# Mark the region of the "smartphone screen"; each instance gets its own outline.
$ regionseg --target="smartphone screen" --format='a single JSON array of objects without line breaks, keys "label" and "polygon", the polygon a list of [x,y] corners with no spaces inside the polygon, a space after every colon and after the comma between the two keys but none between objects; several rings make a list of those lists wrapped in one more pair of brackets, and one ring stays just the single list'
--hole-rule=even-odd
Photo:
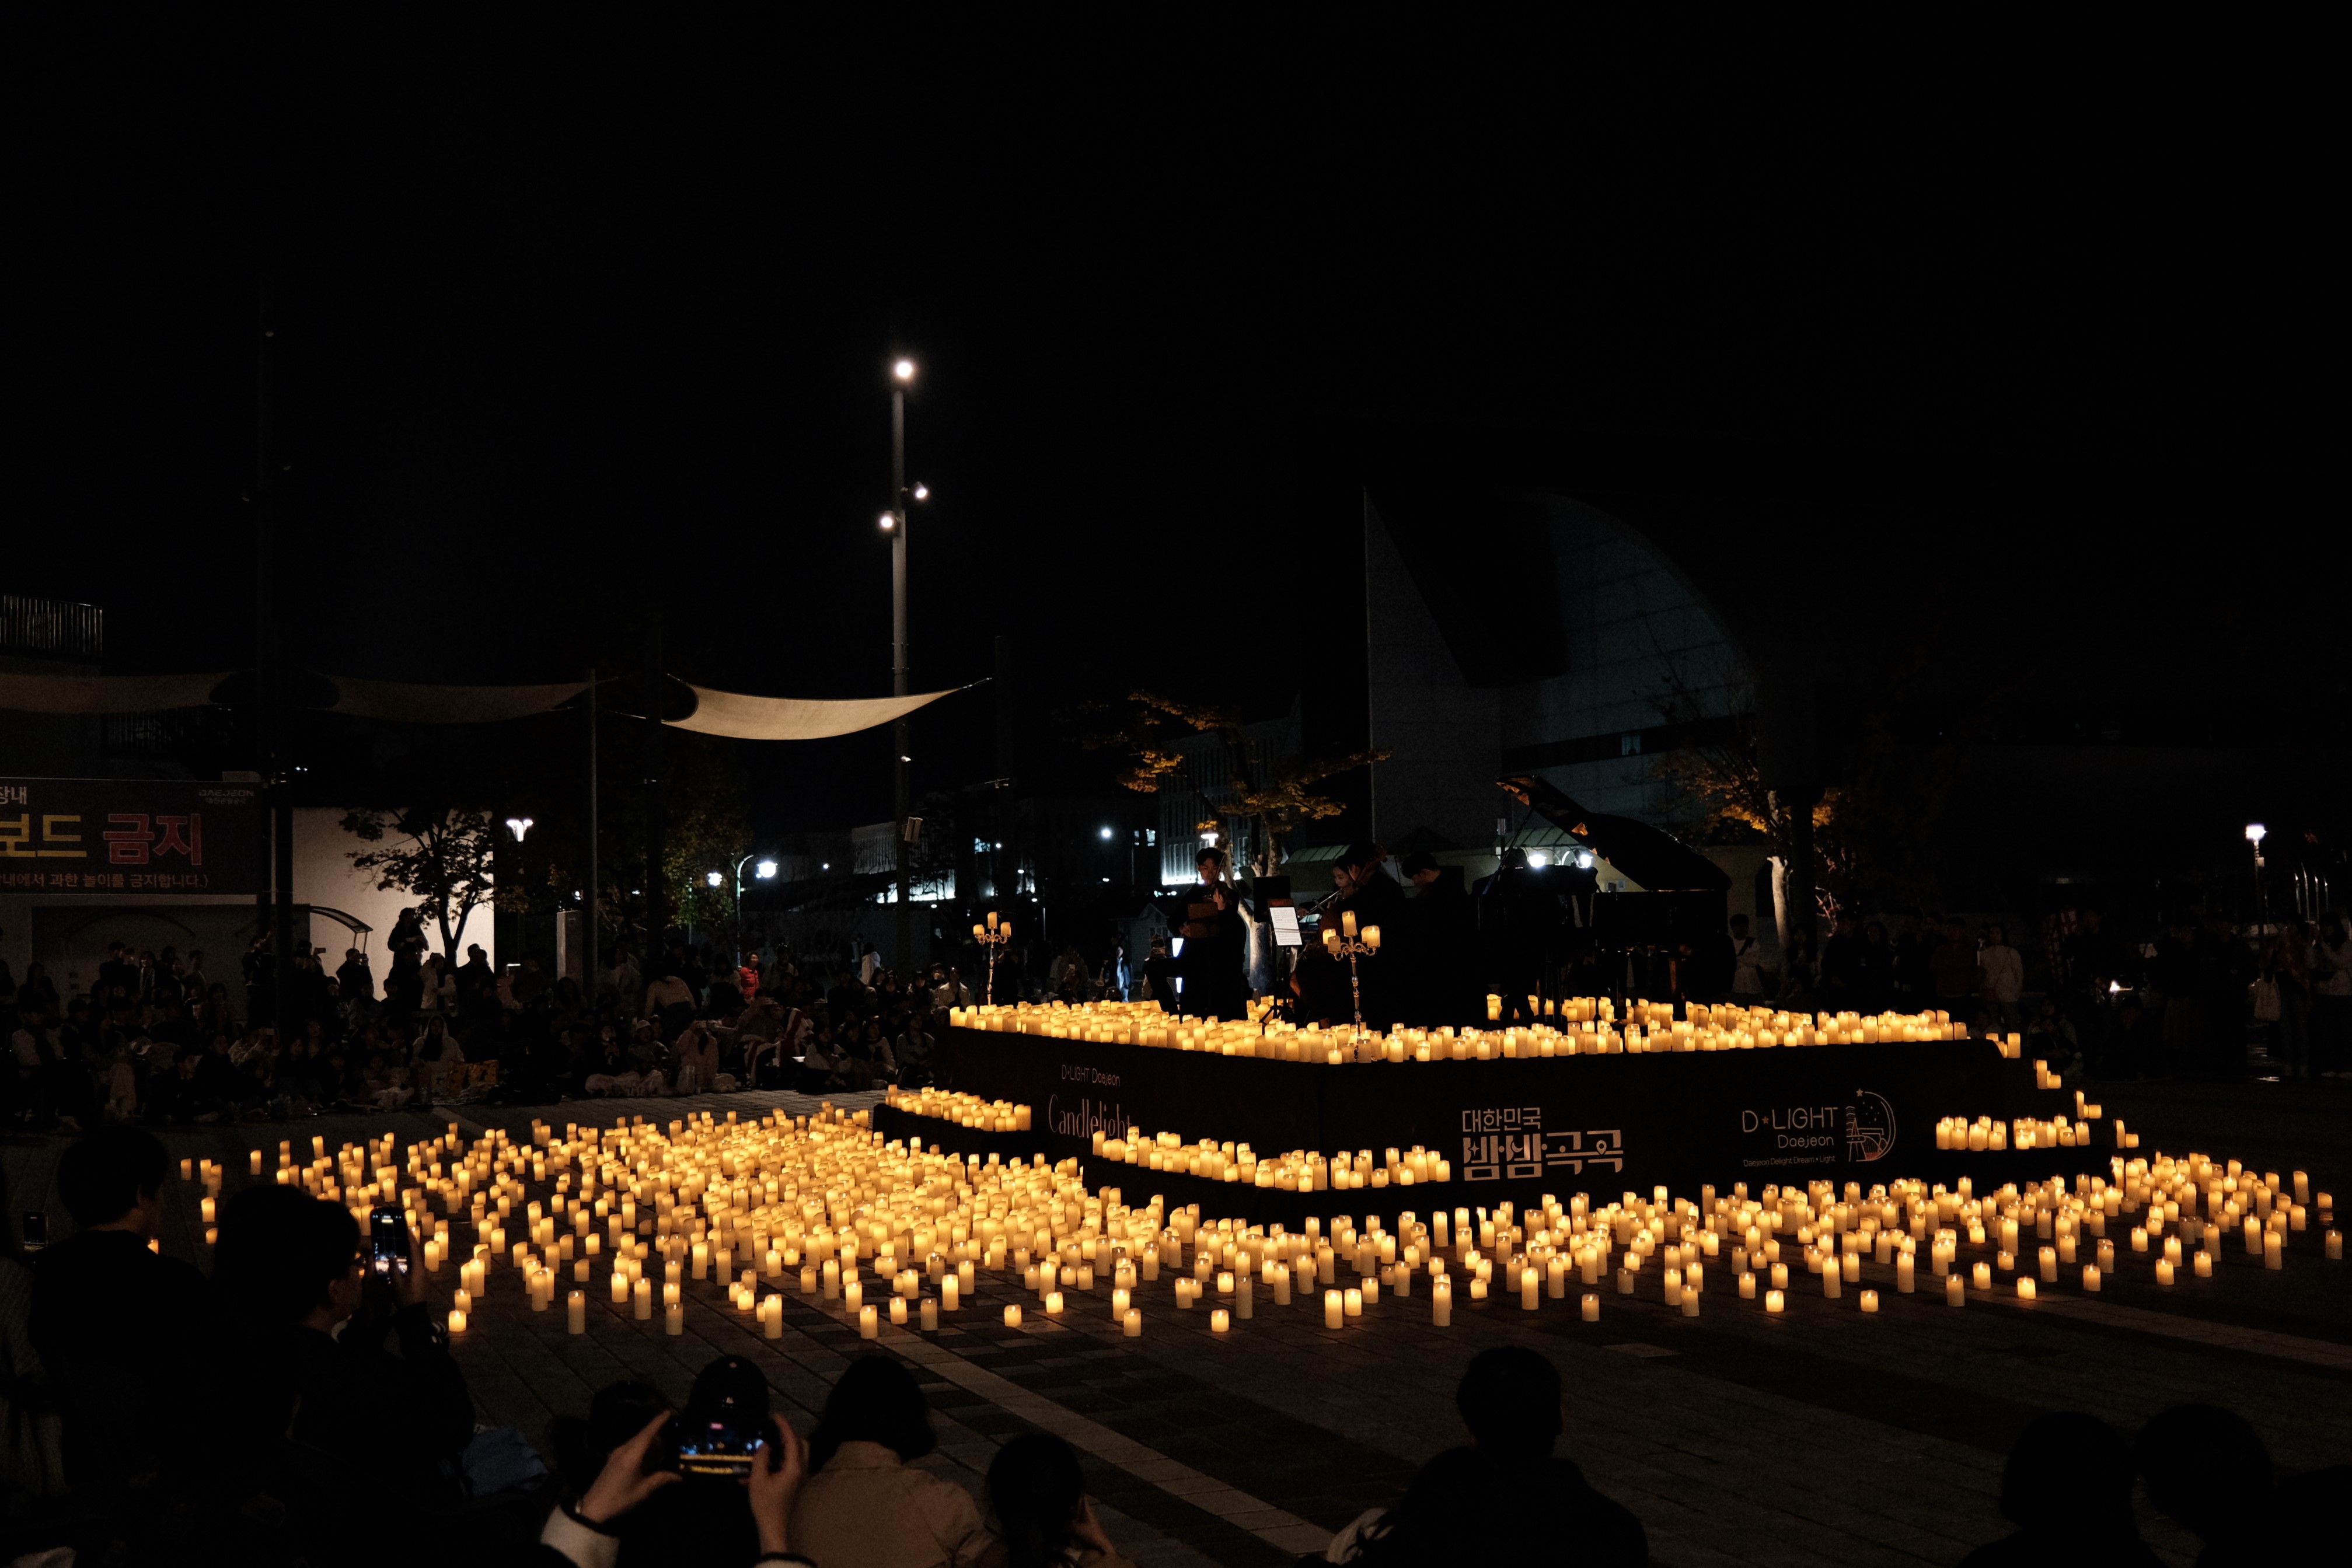
[{"label": "smartphone screen", "polygon": [[404,1210],[396,1205],[379,1205],[371,1211],[369,1232],[370,1266],[374,1272],[388,1279],[397,1275],[405,1277],[410,1270],[408,1229]]},{"label": "smartphone screen", "polygon": [[754,1428],[741,1428],[723,1420],[707,1420],[681,1416],[677,1420],[678,1468],[682,1474],[740,1478],[749,1475],[753,1459],[763,1445],[763,1437]]},{"label": "smartphone screen", "polygon": [[25,1211],[22,1216],[21,1226],[22,1247],[26,1250],[37,1250],[46,1247],[47,1239],[46,1212],[42,1211]]}]

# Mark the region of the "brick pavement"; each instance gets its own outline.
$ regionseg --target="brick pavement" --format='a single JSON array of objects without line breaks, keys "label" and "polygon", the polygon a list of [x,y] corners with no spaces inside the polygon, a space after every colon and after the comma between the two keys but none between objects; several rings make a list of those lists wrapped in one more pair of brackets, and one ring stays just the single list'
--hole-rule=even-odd
[{"label": "brick pavement", "polygon": [[[1258,1310],[1226,1337],[1208,1333],[1207,1306],[1178,1312],[1161,1285],[1144,1288],[1145,1337],[1124,1340],[1108,1319],[1108,1285],[1053,1322],[1012,1277],[982,1275],[976,1301],[933,1336],[884,1326],[879,1349],[904,1357],[934,1401],[941,1443],[925,1466],[975,1490],[997,1445],[1029,1429],[1058,1431],[1088,1455],[1089,1481],[1115,1538],[1144,1564],[1280,1563],[1320,1535],[1395,1494],[1418,1464],[1458,1438],[1452,1385],[1467,1356],[1489,1343],[1535,1344],[1559,1366],[1570,1396],[1562,1450],[1643,1519],[1659,1563],[1948,1563],[2004,1531],[1993,1510],[2002,1454],[2022,1424],[2042,1409],[2084,1408],[2128,1429],[2165,1405],[2204,1398],[2242,1411],[2291,1469],[2352,1458],[2352,1277],[2305,1251],[2282,1280],[2227,1257],[2220,1277],[2173,1295],[2122,1279],[2098,1299],[2058,1291],[2035,1305],[1895,1296],[1889,1270],[1865,1266],[1887,1309],[1874,1318],[1800,1288],[1780,1319],[1712,1290],[1696,1320],[1662,1304],[1654,1274],[1633,1299],[1604,1293],[1601,1322],[1582,1323],[1570,1299],[1526,1314],[1510,1297],[1475,1306],[1457,1295],[1453,1328],[1432,1326],[1426,1293],[1386,1301],[1340,1332],[1324,1329],[1318,1304]],[[590,1291],[590,1333],[568,1335],[562,1308],[531,1313],[510,1270],[499,1270],[459,1350],[484,1420],[514,1425],[542,1443],[552,1415],[579,1411],[602,1383],[635,1376],[681,1397],[699,1366],[719,1354],[748,1354],[766,1366],[780,1406],[805,1429],[839,1370],[865,1349],[835,1304],[787,1292],[782,1339],[769,1342],[709,1284],[691,1289],[684,1334],[671,1337]],[[247,1150],[288,1135],[429,1137],[456,1119],[470,1136],[490,1122],[524,1139],[533,1110],[453,1111],[170,1131],[174,1155],[218,1158],[241,1183]],[[2208,1092],[2257,1165],[2303,1161],[2319,1184],[2345,1193],[2345,1103],[2331,1124],[2300,1101],[2280,1119],[2251,1087]],[[790,1095],[541,1107],[551,1123],[640,1113],[663,1123],[698,1109],[814,1108]],[[2167,1084],[2140,1102],[2109,1088],[2151,1147],[2187,1148],[2162,1124],[2188,1118],[2200,1102]],[[16,1140],[4,1150],[18,1207],[45,1207],[58,1141]],[[172,1207],[165,1246],[202,1260],[193,1192]],[[2143,1529],[2168,1563],[2189,1563],[2195,1542],[2144,1511]],[[1030,1308],[1023,1328],[1004,1329],[1000,1308],[1016,1299]],[[2242,1153],[2226,1136],[2195,1140],[2217,1155]]]}]

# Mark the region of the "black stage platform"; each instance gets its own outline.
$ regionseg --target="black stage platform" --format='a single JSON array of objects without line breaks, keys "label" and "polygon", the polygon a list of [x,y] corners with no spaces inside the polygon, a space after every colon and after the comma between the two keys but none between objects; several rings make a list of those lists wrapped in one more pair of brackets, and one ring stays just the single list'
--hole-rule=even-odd
[{"label": "black stage platform", "polygon": [[[1694,1198],[1700,1185],[1836,1183],[1971,1177],[1978,1187],[2110,1171],[2111,1123],[2091,1123],[2092,1145],[1973,1153],[1936,1148],[1937,1119],[2072,1115],[2072,1092],[2036,1090],[2032,1061],[2003,1058],[1990,1040],[1969,1040],[1331,1066],[950,1028],[938,1055],[940,1087],[1032,1105],[1034,1132],[985,1134],[876,1106],[876,1128],[956,1152],[1081,1158],[1089,1186],[1119,1185],[1131,1203],[1163,1191],[1172,1204],[1201,1202],[1203,1212],[1290,1223],[1311,1215],[1482,1207],[1586,1191],[1599,1203],[1660,1185]],[[1245,1143],[1260,1153],[1427,1147],[1452,1162],[1449,1182],[1295,1193],[1114,1162],[1094,1154],[1094,1134],[1122,1139],[1128,1129]]]}]

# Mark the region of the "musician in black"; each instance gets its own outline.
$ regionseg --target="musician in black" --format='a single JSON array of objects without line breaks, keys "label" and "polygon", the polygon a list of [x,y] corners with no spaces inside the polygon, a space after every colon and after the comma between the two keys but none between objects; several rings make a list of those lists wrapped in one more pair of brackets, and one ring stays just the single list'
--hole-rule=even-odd
[{"label": "musician in black", "polygon": [[1204,845],[1196,857],[1199,883],[1185,894],[1185,919],[1180,933],[1185,940],[1176,964],[1182,982],[1181,1009],[1186,1016],[1236,1020],[1246,1018],[1249,993],[1246,981],[1247,936],[1237,891],[1227,880],[1228,860],[1223,849]]}]

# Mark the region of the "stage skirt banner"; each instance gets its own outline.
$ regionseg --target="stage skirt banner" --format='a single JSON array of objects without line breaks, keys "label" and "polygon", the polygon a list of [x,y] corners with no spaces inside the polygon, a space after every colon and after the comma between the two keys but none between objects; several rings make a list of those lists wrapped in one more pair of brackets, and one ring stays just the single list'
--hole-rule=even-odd
[{"label": "stage skirt banner", "polygon": [[264,816],[257,785],[189,781],[0,778],[0,894],[110,894],[140,896],[247,895],[263,887]]},{"label": "stage skirt banner", "polygon": [[[1585,1191],[1601,1201],[1663,1184],[1693,1197],[1698,1186],[1860,1181],[1864,1187],[1901,1178],[2020,1180],[2106,1169],[2110,1150],[2087,1146],[1972,1154],[1937,1149],[1936,1124],[1943,1117],[2051,1117],[2073,1111],[2071,1094],[2035,1090],[2032,1062],[2004,1059],[1991,1041],[1971,1040],[1457,1061],[1318,1065],[950,1028],[940,1057],[941,1087],[1033,1106],[1034,1152],[1087,1159],[1089,1183],[1121,1182],[1131,1194],[1153,1188],[1163,1174],[1091,1158],[1094,1138],[1175,1132],[1183,1143],[1247,1141],[1259,1155],[1370,1150],[1377,1165],[1388,1149],[1421,1145],[1450,1162],[1452,1178],[1416,1202],[1413,1187],[1313,1194],[1305,1212],[1478,1205]],[[1235,1191],[1236,1210],[1247,1213],[1247,1189]]]}]

